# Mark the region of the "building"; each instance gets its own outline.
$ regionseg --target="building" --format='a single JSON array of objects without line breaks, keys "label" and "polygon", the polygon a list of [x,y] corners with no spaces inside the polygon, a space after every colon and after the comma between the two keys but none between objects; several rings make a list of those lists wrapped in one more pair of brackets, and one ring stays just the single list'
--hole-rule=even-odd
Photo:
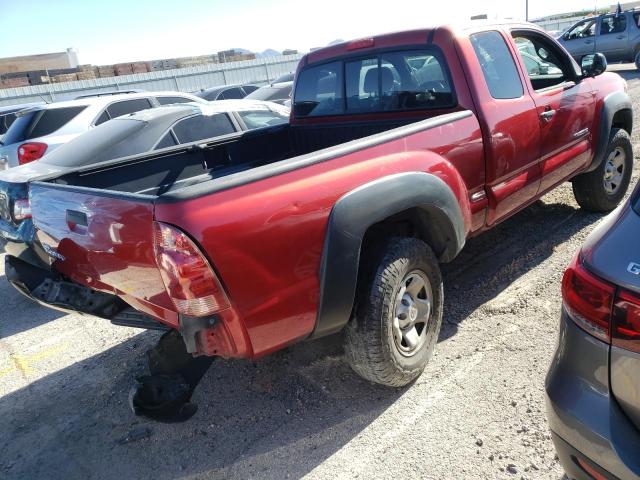
[{"label": "building", "polygon": [[77,50],[69,47],[65,52],[61,52],[15,57],[0,58],[0,75],[9,73],[35,71],[40,70],[50,70],[74,68],[78,66],[78,59]]}]

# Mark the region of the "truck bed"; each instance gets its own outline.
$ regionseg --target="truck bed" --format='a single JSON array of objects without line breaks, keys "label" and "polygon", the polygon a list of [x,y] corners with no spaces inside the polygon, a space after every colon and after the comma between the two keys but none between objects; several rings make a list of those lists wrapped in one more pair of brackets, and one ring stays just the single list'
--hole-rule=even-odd
[{"label": "truck bed", "polygon": [[[99,164],[47,180],[48,183],[105,190],[154,197],[163,196],[168,197],[186,188],[216,179],[229,178],[234,184],[240,180],[251,180],[246,171],[257,170],[256,174],[264,176],[266,168],[278,163],[280,168],[271,169],[273,175],[301,163],[310,164],[331,158],[361,148],[449,122],[470,112],[456,112],[417,122],[411,118],[380,122],[375,122],[305,126],[293,126],[287,125],[230,135],[207,144],[193,144],[160,153],[140,155]],[[190,189],[190,193],[197,195],[197,189]]]}]

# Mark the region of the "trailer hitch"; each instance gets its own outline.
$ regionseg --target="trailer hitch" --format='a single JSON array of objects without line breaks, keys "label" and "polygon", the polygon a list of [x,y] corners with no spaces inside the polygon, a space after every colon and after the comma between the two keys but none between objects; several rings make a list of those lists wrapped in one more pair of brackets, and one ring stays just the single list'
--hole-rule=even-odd
[{"label": "trailer hitch", "polygon": [[179,331],[171,330],[162,335],[156,346],[147,352],[149,374],[138,378],[129,395],[129,404],[135,414],[159,421],[169,423],[186,421],[197,412],[197,405],[191,402],[191,397],[195,389],[215,358],[207,356],[193,357],[188,351]]}]

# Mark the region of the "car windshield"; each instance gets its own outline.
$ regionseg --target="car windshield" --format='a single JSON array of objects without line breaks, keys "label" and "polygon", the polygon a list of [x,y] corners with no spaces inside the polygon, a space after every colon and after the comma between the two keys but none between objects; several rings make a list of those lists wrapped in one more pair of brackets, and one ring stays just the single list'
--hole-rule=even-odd
[{"label": "car windshield", "polygon": [[251,93],[245,98],[250,99],[267,101],[277,99],[281,99],[288,98],[291,91],[291,85],[285,86],[277,86],[263,87]]},{"label": "car windshield", "polygon": [[132,119],[123,118],[109,121],[79,136],[73,140],[61,146],[44,157],[40,162],[61,167],[72,167],[83,166],[112,159],[144,152],[150,150],[158,139],[155,135],[152,139],[147,135],[143,135],[142,131],[148,126],[148,122]]},{"label": "car windshield", "polygon": [[273,111],[264,109],[266,110],[255,110],[239,111],[238,113],[243,120],[247,127],[247,128],[252,129],[262,128],[286,123],[289,121],[289,117],[283,113]]}]

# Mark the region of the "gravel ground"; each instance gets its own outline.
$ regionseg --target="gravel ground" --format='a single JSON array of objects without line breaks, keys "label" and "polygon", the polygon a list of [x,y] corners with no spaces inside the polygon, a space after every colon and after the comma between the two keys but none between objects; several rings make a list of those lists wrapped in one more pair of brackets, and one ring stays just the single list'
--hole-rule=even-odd
[{"label": "gravel ground", "polygon": [[[300,478],[539,478],[562,479],[545,418],[543,380],[555,347],[561,301],[559,296],[561,273],[580,244],[602,217],[579,211],[568,183],[490,232],[470,241],[456,261],[445,267],[445,322],[435,354],[422,377],[409,388],[387,389],[367,383],[355,375],[343,361],[339,336],[299,345],[260,361],[217,361],[205,377],[194,397],[201,410],[186,424],[158,424],[134,417],[127,407],[127,392],[135,376],[144,372],[143,353],[157,340],[157,333],[112,326],[102,320],[62,314],[39,307],[22,297],[0,279],[0,298],[5,305],[0,314],[0,478]],[[640,77],[634,70],[617,67],[629,82],[636,118],[640,118]],[[639,154],[640,128],[635,128],[634,147]],[[638,179],[640,168],[636,166],[633,183]]]}]

